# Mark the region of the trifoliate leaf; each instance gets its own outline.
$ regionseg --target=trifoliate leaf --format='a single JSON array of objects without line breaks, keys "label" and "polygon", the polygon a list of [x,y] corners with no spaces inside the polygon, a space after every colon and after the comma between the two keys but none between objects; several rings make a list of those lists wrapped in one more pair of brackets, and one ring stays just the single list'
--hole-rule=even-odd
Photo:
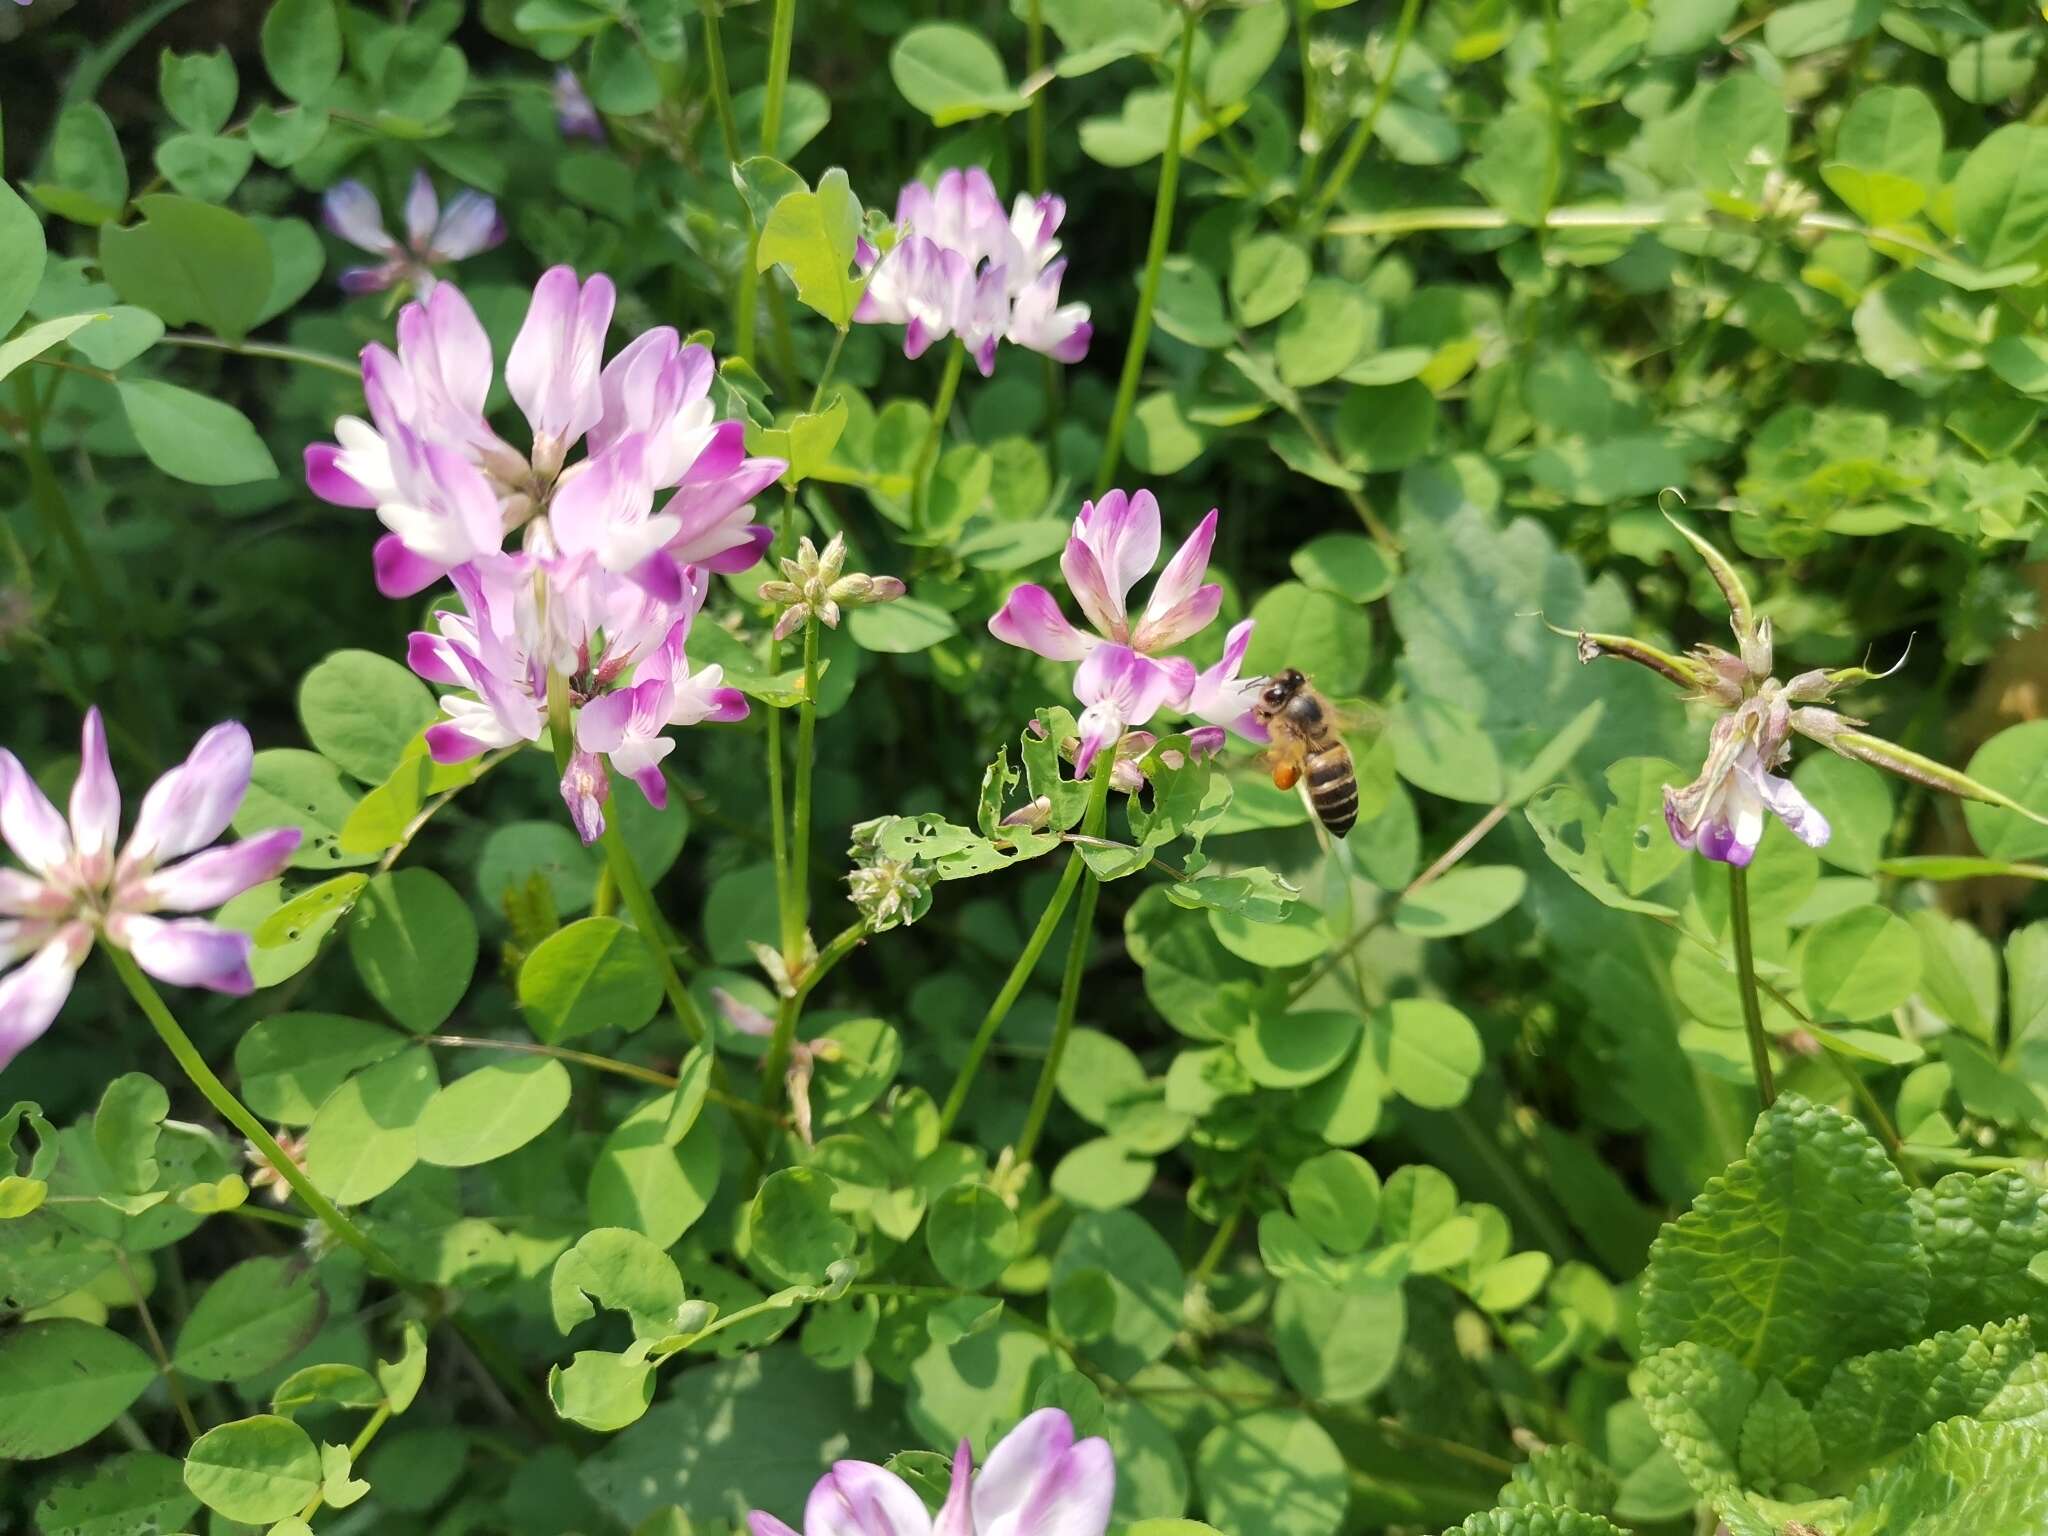
[{"label": "trifoliate leaf", "polygon": [[1880,1145],[1861,1125],[1836,1111],[1788,1094],[1760,1117],[1744,1156],[1708,1184],[1687,1214],[1664,1228],[1652,1250],[1641,1309],[1644,1349],[1654,1352],[1685,1341],[1725,1351],[1748,1370],[1781,1378],[1794,1393],[1817,1389],[1840,1360],[1914,1338],[1928,1305],[1928,1260],[1916,1239],[1906,1185]]}]

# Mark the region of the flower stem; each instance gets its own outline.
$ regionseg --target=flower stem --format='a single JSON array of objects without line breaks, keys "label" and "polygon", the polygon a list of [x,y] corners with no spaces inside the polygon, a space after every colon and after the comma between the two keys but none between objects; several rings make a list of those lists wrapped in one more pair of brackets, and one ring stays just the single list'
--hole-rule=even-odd
[{"label": "flower stem", "polygon": [[761,153],[776,157],[792,51],[795,8],[795,0],[775,0],[761,130]]},{"label": "flower stem", "polygon": [[[699,0],[706,60],[707,81],[729,164],[736,168],[742,159],[738,127],[731,99],[719,17],[718,0]],[[735,301],[735,354],[751,362],[755,339],[755,297],[758,280],[755,264],[758,235],[750,205],[742,197],[741,207],[747,219],[748,240]]]},{"label": "flower stem", "polygon": [[[1047,148],[1045,90],[1041,88],[1032,91],[1027,108],[1027,188],[1034,194],[1041,195],[1047,190]],[[1036,79],[1044,68],[1045,60],[1044,26],[1041,0],[1028,0],[1027,22],[1027,78]]]},{"label": "flower stem", "polygon": [[1100,497],[1110,488],[1120,462],[1121,447],[1141,374],[1173,220],[1179,173],[1184,116],[1189,94],[1198,18],[1197,8],[1183,8],[1183,28],[1145,266],[1137,310],[1132,323],[1114,407],[1096,477],[1095,496]]},{"label": "flower stem", "polygon": [[675,1019],[691,1045],[702,1045],[710,1038],[706,1022],[681,979],[664,939],[662,923],[650,892],[638,870],[615,819],[608,819],[601,839],[615,885],[655,963]]},{"label": "flower stem", "polygon": [[[795,884],[789,861],[783,754],[782,708],[772,706],[768,712],[766,739],[768,789],[771,830],[771,844],[778,903],[780,947],[785,956],[798,952],[800,927],[794,900]],[[772,671],[776,660],[771,640],[770,666]]]},{"label": "flower stem", "polygon": [[1763,1023],[1753,954],[1750,915],[1745,868],[1730,864],[1730,913],[1737,959],[1738,983],[1754,1073],[1762,1107],[1767,1110],[1776,1100],[1776,1088],[1769,1053],[1769,1041]]},{"label": "flower stem", "polygon": [[213,1072],[150,981],[125,951],[108,944],[102,947],[128,991],[186,1075],[212,1106],[257,1148],[293,1191],[336,1237],[357,1251],[373,1270],[410,1290],[421,1289],[405,1278],[397,1262],[314,1186],[297,1161],[284,1151],[269,1132]]},{"label": "flower stem", "polygon": [[[1036,1085],[1023,1131],[1015,1148],[1018,1163],[1029,1162],[1045,1125],[1062,1060],[1074,1027],[1083,972],[1092,942],[1093,919],[1100,892],[1100,880],[1090,871],[1084,869],[1052,1039]],[[1099,752],[1094,767],[1089,802],[1083,824],[1084,835],[1099,836],[1106,821],[1108,792],[1115,754],[1113,744]]]},{"label": "flower stem", "polygon": [[361,365],[354,360],[308,349],[262,342],[234,341],[212,335],[191,333],[172,333],[161,336],[156,344],[225,352],[240,356],[280,361],[316,368],[357,379],[361,376]]},{"label": "flower stem", "polygon": [[1303,222],[1308,233],[1316,234],[1335,200],[1356,170],[1380,116],[1391,96],[1402,59],[1414,30],[1420,8],[1420,0],[1404,0],[1398,20],[1392,52],[1368,110],[1358,121],[1337,164],[1308,208]]},{"label": "flower stem", "polygon": [[[799,705],[793,815],[793,834],[790,852],[792,900],[796,944],[801,948],[809,918],[809,885],[817,679],[819,653],[818,622],[814,615],[804,622],[803,696]],[[798,956],[785,950],[785,960],[794,964]]]},{"label": "flower stem", "polygon": [[938,1133],[942,1141],[950,1132],[963,1109],[973,1083],[994,1038],[1038,964],[1085,871],[1085,862],[1078,848],[1072,852],[1051,899],[979,1027],[942,1110]]},{"label": "flower stem", "polygon": [[912,499],[910,527],[913,534],[922,534],[925,530],[928,508],[929,478],[937,459],[944,431],[950,417],[966,357],[965,346],[950,346],[939,387],[931,409],[931,420],[913,472]]}]

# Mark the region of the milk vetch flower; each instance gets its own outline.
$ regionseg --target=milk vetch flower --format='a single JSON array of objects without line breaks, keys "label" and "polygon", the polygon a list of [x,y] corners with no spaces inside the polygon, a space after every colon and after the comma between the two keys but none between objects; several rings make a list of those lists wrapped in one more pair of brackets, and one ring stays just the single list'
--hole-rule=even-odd
[{"label": "milk vetch flower", "polygon": [[908,1483],[881,1465],[841,1460],[814,1487],[806,1505],[801,1534],[774,1516],[756,1510],[749,1516],[750,1536],[1102,1536],[1108,1527],[1115,1488],[1115,1465],[1108,1442],[1098,1437],[1077,1440],[1070,1417],[1058,1409],[1042,1409],[1023,1420],[992,1449],[980,1470],[974,1469],[970,1444],[963,1439],[954,1455],[948,1497],[935,1517]]},{"label": "milk vetch flower", "polygon": [[62,816],[13,753],[0,748],[0,836],[23,867],[0,867],[0,968],[15,967],[0,978],[0,1068],[46,1031],[69,995],[77,971],[96,940],[127,951],[144,971],[165,982],[239,995],[252,991],[250,936],[186,914],[210,911],[283,870],[300,841],[298,828],[278,828],[230,845],[210,847],[230,823],[249,786],[254,755],[247,731],[237,722],[217,726],[146,792],[126,842],[117,845],[122,807],[99,710],[92,708],[83,723],[80,769]]},{"label": "milk vetch flower", "polygon": [[444,209],[425,170],[416,173],[405,206],[406,238],[402,244],[387,232],[375,195],[359,180],[346,180],[332,187],[323,197],[323,222],[331,233],[382,260],[378,265],[347,268],[340,277],[341,288],[352,294],[380,292],[404,282],[422,297],[439,281],[432,268],[476,255],[501,243],[507,234],[493,198],[465,188]]},{"label": "milk vetch flower", "polygon": [[1791,780],[1776,773],[1790,758],[1792,736],[1802,735],[1837,753],[1945,792],[2010,809],[2037,821],[2048,821],[2010,798],[1926,756],[1861,731],[1864,722],[1826,707],[1843,690],[1887,676],[1862,667],[1808,670],[1782,682],[1774,676],[1775,648],[1770,619],[1759,615],[1736,569],[1717,548],[1673,519],[1673,525],[1702,557],[1729,604],[1737,652],[1703,643],[1680,655],[1630,637],[1581,631],[1576,635],[1582,663],[1609,655],[1644,665],[1685,690],[1687,699],[1713,704],[1723,711],[1712,727],[1706,761],[1693,783],[1663,789],[1668,829],[1679,846],[1740,869],[1753,860],[1770,812],[1803,842],[1818,849],[1832,833],[1826,817]]}]

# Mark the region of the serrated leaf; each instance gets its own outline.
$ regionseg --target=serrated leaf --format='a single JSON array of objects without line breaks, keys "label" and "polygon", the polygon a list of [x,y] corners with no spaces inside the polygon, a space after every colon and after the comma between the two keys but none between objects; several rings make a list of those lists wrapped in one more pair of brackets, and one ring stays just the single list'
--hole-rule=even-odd
[{"label": "serrated leaf", "polygon": [[1903,1348],[1874,1352],[1845,1362],[1838,1367],[1815,1403],[1812,1421],[1834,1464],[1852,1466],[1876,1460],[1945,1419],[1976,1414],[2004,1388],[2018,1367],[2032,1358],[2034,1350],[2030,1321],[2023,1317],[2009,1322],[1942,1332]]},{"label": "serrated leaf", "polygon": [[1744,1156],[1709,1183],[1686,1214],[1664,1228],[1652,1250],[1641,1309],[1644,1348],[1653,1352],[1686,1341],[1726,1352],[1745,1368],[1782,1379],[1795,1393],[1817,1389],[1840,1360],[1913,1337],[1928,1304],[1928,1261],[1915,1236],[1905,1182],[1880,1145],[1859,1123],[1789,1093],[1760,1116]]},{"label": "serrated leaf", "polygon": [[1658,1351],[1644,1359],[1630,1376],[1630,1387],[1664,1444],[1697,1493],[1706,1499],[1739,1486],[1738,1458],[1741,1431],[1759,1389],[1756,1377],[1733,1355],[1724,1350],[1688,1341]]},{"label": "serrated leaf", "polygon": [[1925,1327],[1944,1330],[2031,1313],[2037,1329],[2048,1328],[2048,1290],[2032,1278],[2028,1268],[2035,1255],[2048,1249],[2048,1193],[2017,1172],[2002,1170],[1983,1175],[1952,1171],[1929,1188],[1912,1191],[1911,1206],[1916,1235],[1930,1262],[1929,1299]]},{"label": "serrated leaf", "polygon": [[1936,1426],[1892,1466],[1863,1484],[1856,1492],[1840,1536],[1985,1536],[2041,1530],[2048,1519],[2048,1434],[2018,1426],[1964,1419]]}]

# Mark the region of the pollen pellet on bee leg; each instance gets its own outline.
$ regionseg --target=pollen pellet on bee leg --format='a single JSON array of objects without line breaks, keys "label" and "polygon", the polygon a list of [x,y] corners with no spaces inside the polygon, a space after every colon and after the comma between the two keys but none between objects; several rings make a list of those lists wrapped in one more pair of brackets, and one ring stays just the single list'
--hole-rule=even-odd
[{"label": "pollen pellet on bee leg", "polygon": [[1300,768],[1298,764],[1290,763],[1275,764],[1272,774],[1272,780],[1275,787],[1281,790],[1289,790],[1294,788],[1300,777]]}]

